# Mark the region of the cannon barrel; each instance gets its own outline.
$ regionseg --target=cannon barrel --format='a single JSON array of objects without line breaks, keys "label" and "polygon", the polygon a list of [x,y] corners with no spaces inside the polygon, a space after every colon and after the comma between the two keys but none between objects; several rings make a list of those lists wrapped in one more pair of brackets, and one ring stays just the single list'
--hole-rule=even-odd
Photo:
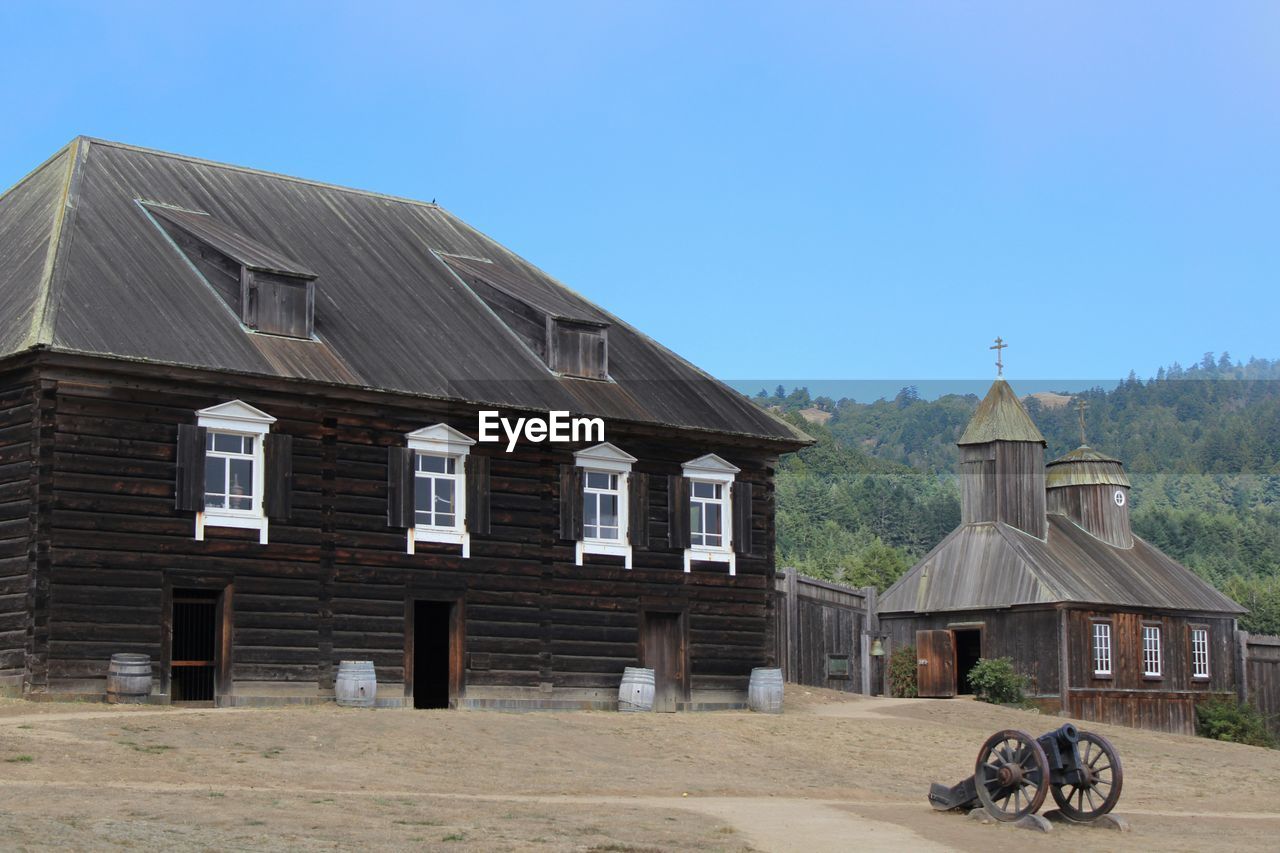
[{"label": "cannon barrel", "polygon": [[1077,727],[1074,724],[1068,723],[1055,730],[1042,735],[1038,740],[1043,741],[1052,738],[1065,747],[1069,745],[1077,743],[1079,734]]}]

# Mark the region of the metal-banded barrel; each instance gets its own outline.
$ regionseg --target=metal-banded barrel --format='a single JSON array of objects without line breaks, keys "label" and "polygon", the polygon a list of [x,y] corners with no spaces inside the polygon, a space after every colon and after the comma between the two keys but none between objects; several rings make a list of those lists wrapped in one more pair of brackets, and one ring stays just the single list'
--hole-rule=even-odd
[{"label": "metal-banded barrel", "polygon": [[376,672],[372,661],[360,661],[344,660],[340,662],[335,684],[335,697],[338,705],[349,707],[374,707],[376,698]]},{"label": "metal-banded barrel", "polygon": [[106,702],[116,704],[144,704],[148,702],[152,686],[152,675],[150,655],[133,653],[115,653],[110,659],[106,688]]},{"label": "metal-banded barrel", "polygon": [[620,684],[618,698],[618,710],[631,712],[644,711],[652,711],[654,702],[655,688],[655,676],[653,668],[626,667]]},{"label": "metal-banded barrel", "polygon": [[748,707],[753,711],[765,713],[782,713],[784,687],[782,669],[758,667],[752,669],[748,687]]}]

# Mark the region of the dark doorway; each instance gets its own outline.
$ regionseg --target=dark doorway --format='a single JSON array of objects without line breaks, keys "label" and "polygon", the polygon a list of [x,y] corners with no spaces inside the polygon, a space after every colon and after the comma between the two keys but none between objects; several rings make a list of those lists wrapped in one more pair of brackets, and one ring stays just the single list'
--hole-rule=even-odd
[{"label": "dark doorway", "polygon": [[413,665],[413,707],[421,709],[448,708],[450,701],[451,668],[453,659],[451,644],[453,609],[453,603],[441,601],[415,601],[414,606]]},{"label": "dark doorway", "polygon": [[170,666],[171,702],[214,702],[216,689],[217,654],[220,630],[219,602],[220,592],[213,590],[174,589],[172,603],[172,630]]},{"label": "dark doorway", "polygon": [[643,617],[642,646],[644,667],[654,669],[655,685],[654,712],[676,712],[679,703],[685,699],[685,647],[682,614],[673,612],[646,612]]},{"label": "dark doorway", "polygon": [[969,673],[981,658],[981,629],[954,629],[955,643],[957,694],[973,694],[973,689],[968,680]]}]

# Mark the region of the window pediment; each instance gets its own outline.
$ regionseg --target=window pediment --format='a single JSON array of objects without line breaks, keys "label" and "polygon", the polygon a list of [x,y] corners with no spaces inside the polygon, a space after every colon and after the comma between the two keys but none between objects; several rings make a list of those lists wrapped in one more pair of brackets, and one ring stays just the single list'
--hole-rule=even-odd
[{"label": "window pediment", "polygon": [[576,463],[579,467],[596,468],[627,473],[638,459],[627,453],[611,443],[605,442],[574,453]]},{"label": "window pediment", "polygon": [[466,455],[476,441],[460,431],[442,422],[416,430],[406,435],[407,443],[410,448],[417,451],[441,453],[448,455]]},{"label": "window pediment", "polygon": [[271,424],[276,423],[276,418],[240,400],[235,400],[197,411],[198,425],[208,428],[257,433],[261,434],[269,431]]}]

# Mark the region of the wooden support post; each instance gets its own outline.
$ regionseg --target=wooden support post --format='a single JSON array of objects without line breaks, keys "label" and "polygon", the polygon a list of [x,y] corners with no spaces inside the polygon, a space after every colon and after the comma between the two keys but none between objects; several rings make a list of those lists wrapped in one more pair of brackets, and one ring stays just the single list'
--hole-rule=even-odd
[{"label": "wooden support post", "polygon": [[873,586],[867,586],[861,590],[864,600],[863,628],[860,646],[861,656],[861,693],[866,696],[872,696],[872,668],[874,660],[870,652],[871,645],[879,634],[878,618],[876,614],[878,599],[877,589]]},{"label": "wooden support post", "polygon": [[1071,716],[1071,708],[1069,700],[1070,685],[1069,646],[1069,633],[1070,627],[1067,609],[1059,609],[1059,689],[1061,708],[1060,714]]},{"label": "wooden support post", "polygon": [[1249,635],[1248,631],[1238,630],[1235,633],[1237,644],[1236,675],[1238,696],[1241,702],[1247,702],[1249,698],[1248,669],[1248,662],[1249,656],[1248,651]]},{"label": "wooden support post", "polygon": [[787,645],[786,678],[793,680],[799,680],[799,666],[798,649],[800,637],[797,569],[788,567],[787,572]]}]

